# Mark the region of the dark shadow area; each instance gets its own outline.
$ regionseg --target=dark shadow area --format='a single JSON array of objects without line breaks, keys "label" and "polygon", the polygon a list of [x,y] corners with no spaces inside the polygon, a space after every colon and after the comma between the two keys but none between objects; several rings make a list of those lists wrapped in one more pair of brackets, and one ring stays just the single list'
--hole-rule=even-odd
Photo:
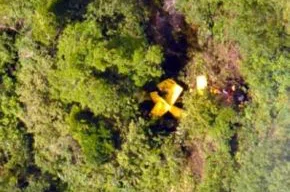
[{"label": "dark shadow area", "polygon": [[162,78],[177,77],[180,72],[185,66],[188,59],[187,54],[187,50],[189,45],[188,40],[189,39],[186,32],[189,27],[186,23],[183,15],[179,13],[173,8],[171,10],[167,10],[163,7],[155,7],[151,9],[151,16],[149,22],[146,27],[145,31],[147,35],[147,39],[149,39],[150,43],[157,44],[161,45],[164,50],[164,57],[165,59],[162,65],[163,69],[166,72]]},{"label": "dark shadow area", "polygon": [[83,20],[84,18],[84,14],[86,13],[86,9],[87,5],[92,1],[90,0],[60,0],[51,6],[50,11],[54,13],[56,15],[57,19],[58,22],[63,25],[64,24],[69,21],[74,21]]},{"label": "dark shadow area", "polygon": [[[4,64],[3,71],[4,72],[0,72],[0,74],[3,73],[7,75],[9,77],[14,81],[16,81],[16,77],[15,75],[17,68],[18,70],[18,65],[19,57],[18,53],[15,49],[16,37],[18,33],[17,31],[9,30],[1,30],[0,28],[0,35],[4,35],[8,38],[4,40],[8,43],[4,43],[3,46],[11,55],[12,56],[12,60]],[[2,77],[0,77],[0,85],[2,81]]]},{"label": "dark shadow area", "polygon": [[163,117],[157,120],[155,124],[150,127],[151,132],[153,136],[159,135],[168,136],[170,133],[175,132],[178,124],[178,120],[175,119],[170,113],[166,113]]},{"label": "dark shadow area", "polygon": [[174,132],[175,132],[178,124],[178,120],[174,119],[169,113],[167,114],[166,114],[161,118],[153,120],[151,118],[152,123],[150,127],[144,131],[147,131],[145,132],[149,146],[153,149],[156,149],[161,147],[164,143],[164,139],[169,136]]},{"label": "dark shadow area", "polygon": [[113,16],[103,16],[97,20],[101,23],[102,23],[102,28],[101,30],[104,37],[108,38],[112,36],[114,36],[118,29],[119,25],[119,23],[123,21],[125,18],[125,16],[124,15],[115,13]]},{"label": "dark shadow area", "polygon": [[63,183],[61,179],[50,176],[52,175],[47,174],[47,179],[49,179],[50,183],[50,184],[49,188],[44,191],[45,192],[61,192],[66,191],[68,185],[67,183]]},{"label": "dark shadow area", "polygon": [[104,72],[96,70],[96,69],[92,67],[91,69],[92,75],[98,79],[102,79],[103,80],[110,85],[114,85],[114,86],[119,94],[131,95],[135,92],[137,88],[132,81],[128,76],[119,74],[118,71],[117,67],[113,66],[114,67],[106,68],[106,70]]},{"label": "dark shadow area", "polygon": [[151,109],[154,107],[154,103],[150,100],[147,100],[139,104],[139,108],[141,112],[142,117],[147,120],[150,120],[151,119],[150,114]]},{"label": "dark shadow area", "polygon": [[230,140],[229,143],[231,149],[230,152],[230,153],[233,158],[238,150],[238,137],[237,133],[235,133]]},{"label": "dark shadow area", "polygon": [[[20,167],[16,166],[15,169],[11,170],[12,172],[15,171],[15,174],[18,175],[17,180],[17,187],[22,190],[24,190],[30,185],[29,181],[32,177],[35,180],[46,180],[49,185],[48,189],[44,191],[47,192],[58,192],[65,191],[67,187],[67,184],[62,182],[61,179],[56,176],[46,172],[42,172],[42,171],[35,163],[34,144],[35,140],[34,139],[34,135],[31,133],[27,133],[25,125],[23,122],[19,121],[19,123],[16,128],[22,132],[23,132],[24,138],[29,154],[28,153],[29,156],[27,160],[26,166],[24,169]],[[20,172],[19,171],[19,170],[24,170]]]},{"label": "dark shadow area", "polygon": [[229,151],[231,156],[234,157],[235,157],[236,154],[239,149],[239,136],[237,130],[241,128],[242,126],[243,125],[237,122],[234,123],[230,124],[230,130],[234,132],[229,141],[230,151]]},{"label": "dark shadow area", "polygon": [[82,111],[76,115],[76,120],[80,121],[78,122],[83,122],[91,124],[97,129],[100,125],[100,123],[105,123],[105,127],[109,130],[111,134],[111,138],[110,138],[113,142],[115,148],[117,149],[121,149],[121,139],[119,131],[113,129],[114,126],[112,120],[105,118],[101,116],[96,117],[92,112],[88,110],[83,110],[85,111]]},{"label": "dark shadow area", "polygon": [[[184,16],[173,9],[168,10],[160,4],[158,7],[153,1],[146,1],[145,4],[150,7],[151,16],[149,22],[145,26],[145,32],[150,44],[157,44],[162,46],[164,54],[164,60],[162,64],[162,67],[164,71],[164,75],[162,76],[160,81],[170,78],[174,79],[174,80],[186,90],[187,86],[182,82],[176,80],[179,74],[184,68],[188,61],[187,50],[189,45],[188,41],[188,37],[186,33],[188,27],[185,21]],[[178,120],[172,116],[168,111],[163,117],[156,119],[149,129],[148,136],[152,138],[160,136],[167,136],[176,131],[176,127],[178,126]],[[154,106],[154,103],[148,97],[148,100],[143,102],[139,106],[142,115],[146,120],[151,120],[150,112]],[[153,81],[148,83],[142,88],[149,94],[150,92],[157,91],[160,96],[164,95],[158,90],[156,86],[159,82]],[[175,105],[182,108],[182,104],[179,100]]]}]

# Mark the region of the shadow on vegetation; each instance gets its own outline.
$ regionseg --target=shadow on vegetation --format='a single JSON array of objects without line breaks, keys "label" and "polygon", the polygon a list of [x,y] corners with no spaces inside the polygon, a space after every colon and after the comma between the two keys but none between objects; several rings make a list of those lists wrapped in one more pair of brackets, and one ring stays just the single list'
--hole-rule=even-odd
[{"label": "shadow on vegetation", "polygon": [[119,94],[123,95],[122,94],[130,95],[133,94],[136,90],[136,88],[132,82],[126,75],[122,75],[118,73],[118,69],[115,67],[109,67],[111,68],[107,68],[104,72],[101,72],[97,70],[94,68],[91,69],[93,77],[99,78],[103,80],[107,83],[111,85],[113,85],[117,88],[116,90]]},{"label": "shadow on vegetation", "polygon": [[86,9],[87,5],[92,1],[90,0],[61,0],[57,2],[50,7],[50,11],[54,13],[56,15],[57,19],[58,22],[63,25],[65,22],[72,21],[76,21],[84,19],[83,15],[86,13]]},{"label": "shadow on vegetation", "polygon": [[98,128],[100,123],[100,122],[104,122],[106,124],[106,128],[110,130],[111,134],[111,138],[116,149],[121,149],[121,140],[120,133],[116,130],[111,129],[115,126],[113,126],[114,121],[113,123],[110,119],[105,118],[101,116],[96,117],[91,111],[87,110],[83,111],[82,111],[76,115],[76,120],[78,120],[80,122],[84,121],[90,124],[94,125],[95,128]]},{"label": "shadow on vegetation", "polygon": [[235,155],[238,150],[238,144],[239,146],[238,139],[238,135],[239,134],[235,133],[230,140],[229,143],[231,150],[230,148],[230,153],[232,156],[233,158]]},{"label": "shadow on vegetation", "polygon": [[[164,79],[171,78],[186,89],[188,88],[184,83],[177,80],[176,79],[181,71],[183,70],[188,61],[187,50],[189,45],[188,41],[188,37],[186,33],[186,29],[190,27],[185,22],[184,16],[173,10],[169,11],[164,7],[159,7],[150,5],[151,9],[151,16],[149,22],[146,27],[145,31],[147,35],[147,39],[153,44],[157,44],[163,47],[164,53],[164,60],[162,64],[162,67],[165,73],[161,78],[162,80]],[[154,124],[150,128],[151,136],[163,135],[164,136],[170,135],[170,133],[175,132],[178,125],[178,120],[176,119],[168,112],[161,118],[156,120]],[[151,109],[153,108],[154,104],[151,100],[147,100],[140,104],[140,108],[142,115],[148,119],[151,119],[150,114]],[[144,86],[144,90],[149,93],[153,91],[158,91],[160,95],[162,95],[156,86],[159,82],[153,81],[148,83]],[[182,107],[182,103],[178,102],[175,106]],[[146,4],[154,4],[153,2]]]},{"label": "shadow on vegetation", "polygon": [[19,130],[23,132],[25,141],[26,142],[29,154],[27,162],[28,162],[24,170],[19,173],[17,172],[22,169],[17,166],[12,170],[10,171],[15,172],[15,175],[18,175],[17,180],[17,187],[21,189],[22,190],[24,190],[30,185],[29,180],[32,177],[36,179],[37,180],[41,178],[44,178],[49,184],[48,188],[43,192],[56,192],[63,191],[67,188],[67,184],[62,182],[61,179],[51,174],[46,172],[42,172],[42,171],[35,163],[34,144],[35,140],[34,139],[34,135],[30,133],[27,133],[24,122],[20,122],[17,127]]},{"label": "shadow on vegetation", "polygon": [[[144,118],[144,119],[149,120],[147,121],[153,120],[153,125],[152,123],[150,127],[149,125],[149,132],[150,132],[148,136],[150,137],[163,136],[168,136],[173,132],[175,132],[178,125],[179,121],[175,118],[168,112],[163,116],[157,119],[154,119],[150,114],[150,112],[154,106],[154,104],[151,100],[147,100],[143,102],[139,105],[139,106],[141,113]],[[182,107],[182,103],[176,103],[175,106]]]},{"label": "shadow on vegetation", "polygon": [[171,14],[162,9],[157,8],[152,11],[152,15],[150,21],[147,27],[146,32],[149,40],[162,46],[164,50],[165,55],[164,56],[165,59],[162,65],[163,69],[165,72],[163,78],[173,77],[177,77],[179,73],[185,66],[188,60],[187,53],[188,44],[187,40],[188,38],[185,32],[185,30],[187,27],[183,16],[178,14]]},{"label": "shadow on vegetation", "polygon": [[[18,67],[18,63],[19,59],[18,53],[12,45],[14,45],[16,41],[16,39],[18,32],[13,30],[9,30],[9,28],[7,29],[0,30],[0,36],[3,35],[11,38],[6,39],[7,43],[4,43],[3,45],[6,50],[12,55],[12,60],[8,62],[5,63],[3,69],[4,69],[0,74],[4,73],[5,74],[13,80],[16,81],[16,79],[15,74]],[[2,75],[0,75],[0,85],[2,82]]]},{"label": "shadow on vegetation", "polygon": [[118,31],[117,30],[119,26],[119,23],[123,21],[125,18],[125,16],[121,14],[114,13],[114,15],[110,16],[103,16],[97,20],[101,23],[102,23],[102,35],[103,33],[104,37],[108,37],[112,35],[113,35],[114,31]]}]

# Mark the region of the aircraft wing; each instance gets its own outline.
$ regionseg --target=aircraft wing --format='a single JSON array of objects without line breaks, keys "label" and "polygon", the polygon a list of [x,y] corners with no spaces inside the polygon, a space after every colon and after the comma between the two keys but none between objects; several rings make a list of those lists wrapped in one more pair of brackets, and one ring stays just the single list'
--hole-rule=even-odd
[{"label": "aircraft wing", "polygon": [[174,80],[170,79],[167,79],[163,81],[158,84],[157,83],[157,87],[158,87],[160,91],[169,92],[174,86],[176,84]]},{"label": "aircraft wing", "polygon": [[171,106],[168,104],[162,99],[164,101],[158,101],[153,108],[150,113],[152,116],[159,117],[163,116],[164,114],[170,110]]},{"label": "aircraft wing", "polygon": [[170,112],[175,118],[179,119],[182,115],[184,111],[181,109],[175,106],[172,106],[169,111],[170,111]]},{"label": "aircraft wing", "polygon": [[175,86],[174,84],[174,88],[173,86],[171,90],[170,88],[170,91],[166,94],[165,99],[170,105],[174,105],[174,104],[182,92],[183,90],[183,88],[177,84]]},{"label": "aircraft wing", "polygon": [[176,101],[180,95],[183,90],[184,89],[173,80],[171,79],[166,79],[157,85],[157,86],[159,89],[160,90],[166,92],[165,100],[169,103],[167,104],[173,105]]},{"label": "aircraft wing", "polygon": [[155,92],[151,92],[150,95],[151,98],[154,103],[156,103],[160,101],[165,100],[163,98],[159,96],[157,91],[153,91]]}]

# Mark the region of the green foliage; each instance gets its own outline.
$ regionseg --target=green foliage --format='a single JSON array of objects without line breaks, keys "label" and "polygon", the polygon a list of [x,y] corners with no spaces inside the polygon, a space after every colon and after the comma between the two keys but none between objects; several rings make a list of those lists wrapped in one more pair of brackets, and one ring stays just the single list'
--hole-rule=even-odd
[{"label": "green foliage", "polygon": [[162,49],[156,45],[149,45],[145,37],[144,30],[140,23],[144,23],[146,20],[146,12],[142,6],[141,8],[142,3],[131,0],[127,1],[123,0],[120,1],[116,0],[111,0],[109,1],[96,1],[89,4],[87,16],[90,19],[96,19],[99,21],[101,30],[103,35],[107,40],[104,46],[102,53],[103,54],[102,59],[103,65],[108,66],[116,66],[119,74],[127,76],[134,81],[136,86],[142,86],[147,82],[155,78],[160,77],[162,73],[160,65],[163,60]]},{"label": "green foliage", "polygon": [[[243,60],[241,64],[241,72],[249,87],[249,95],[251,99],[251,104],[242,111],[239,112],[239,116],[236,120],[240,126],[237,131],[238,149],[235,159],[239,166],[235,180],[231,188],[235,191],[286,191],[287,181],[284,186],[281,181],[287,180],[288,170],[288,160],[282,155],[282,151],[287,151],[284,147],[288,145],[288,134],[289,120],[286,119],[289,114],[289,64],[289,45],[290,41],[288,28],[289,24],[289,1],[263,1],[254,0],[246,1],[242,0],[238,1],[205,1],[183,0],[178,3],[179,9],[185,13],[188,21],[192,24],[199,25],[199,37],[203,43],[212,38],[220,42],[234,41],[239,45]],[[184,130],[188,132],[190,136],[194,135],[199,138],[205,135],[206,140],[210,140],[206,137],[211,136],[211,140],[220,134],[226,136],[220,141],[226,141],[233,132],[228,129],[221,129],[221,127],[225,127],[227,120],[218,126],[214,123],[217,117],[207,114],[215,114],[223,116],[222,113],[229,117],[225,109],[218,110],[217,108],[212,107],[213,103],[202,100],[200,105],[198,105],[200,98],[189,99],[185,96],[185,104],[189,110],[188,115],[181,122],[180,131]],[[201,189],[207,191],[213,191],[223,184],[214,181],[222,181],[227,184],[227,177],[220,176],[220,180],[210,179],[205,179],[201,185]],[[226,154],[222,153],[223,161],[220,161],[214,158],[214,162],[219,162],[216,170],[223,166],[223,162],[229,162]],[[209,125],[210,128],[214,127],[219,134],[212,134],[205,125]],[[222,145],[225,152],[228,147],[227,145]],[[191,70],[198,70],[194,65]],[[211,155],[207,162],[211,163]],[[231,169],[229,165],[224,168]],[[193,132],[190,128],[195,129]],[[190,122],[192,118],[194,122]],[[233,163],[229,163],[232,167]],[[204,118],[197,118],[200,116]],[[221,132],[217,130],[224,130]]]},{"label": "green foliage", "polygon": [[32,19],[32,26],[31,24],[32,30],[32,37],[33,37],[35,41],[40,42],[47,46],[55,39],[57,32],[57,24],[56,17],[51,11],[50,13],[50,8],[56,0],[52,1],[48,0],[40,0],[35,3],[35,10]]},{"label": "green foliage", "polygon": [[[0,175],[0,191],[29,191],[34,190],[43,191],[47,189],[51,186],[50,180],[48,178],[49,175],[43,174],[40,172],[31,172],[31,169],[38,170],[34,163],[34,159],[32,150],[33,140],[32,135],[28,134],[24,123],[19,119],[20,107],[18,96],[15,91],[16,89],[16,69],[19,67],[14,55],[16,55],[16,48],[10,36],[4,47],[5,54],[10,55],[11,59],[6,58],[3,62],[0,87],[1,85],[0,102],[0,167],[1,171]],[[10,73],[3,73],[10,70]]]},{"label": "green foliage", "polygon": [[[58,57],[60,61],[60,66],[62,62],[69,67],[75,67],[89,71],[93,69],[103,72],[109,68],[116,67],[119,74],[127,76],[134,81],[137,86],[141,86],[149,80],[150,80],[161,75],[160,67],[159,65],[162,60],[162,54],[160,48],[156,46],[147,46],[145,40],[146,39],[126,35],[118,36],[109,40],[106,40],[101,31],[101,27],[93,21],[85,21],[85,22],[73,24],[66,28],[60,41],[58,47]],[[72,49],[66,49],[69,45]]]},{"label": "green foliage", "polygon": [[238,13],[235,20],[233,27],[233,35],[235,39],[239,41],[242,47],[246,53],[256,52],[270,54],[274,51],[278,50],[284,46],[289,46],[289,38],[285,32],[285,29],[283,19],[283,14],[286,9],[284,9],[288,1],[277,1],[273,0],[269,1],[262,1],[252,0],[250,1],[240,1],[235,10]]},{"label": "green foliage", "polygon": [[0,85],[1,86],[0,101],[0,106],[1,112],[0,110],[1,120],[1,124],[4,126],[8,126],[10,123],[11,119],[14,119],[18,111],[18,107],[17,98],[14,91],[12,90],[15,88],[13,82],[10,78],[6,76],[2,76],[2,81]]},{"label": "green foliage", "polygon": [[[160,46],[147,39],[147,27],[152,24],[152,28],[162,25],[168,15],[161,10],[163,2],[158,0],[147,2],[128,0],[85,1],[77,0],[42,0],[14,1],[0,0],[0,191],[82,191],[86,192],[95,191],[173,191],[180,192],[203,191],[288,191],[290,170],[289,161],[290,122],[289,73],[289,11],[290,5],[287,0],[240,0],[236,1],[222,0],[184,0],[176,1],[178,9],[184,13],[188,23],[198,30],[198,37],[187,33],[186,37],[200,40],[200,50],[187,54],[194,57],[188,64],[186,81],[191,87],[197,74],[206,74],[209,78],[209,84],[226,85],[229,78],[242,78],[249,88],[248,95],[250,99],[245,107],[238,109],[229,105],[225,105],[209,93],[197,94],[195,90],[191,92],[185,91],[182,99],[185,117],[175,122],[166,118],[156,121],[140,117],[143,111],[144,91],[142,86],[158,81],[162,74],[163,51]],[[177,127],[177,131],[164,136],[156,131],[157,123],[166,125],[171,124]],[[186,33],[191,30],[191,26],[184,26]],[[165,49],[165,56],[172,53]],[[175,16],[168,20],[175,22]]]},{"label": "green foliage", "polygon": [[185,136],[185,142],[189,142],[189,146],[193,142],[197,142],[206,157],[205,171],[205,175],[202,181],[197,188],[198,191],[226,191],[230,189],[233,172],[233,160],[230,154],[230,149],[229,142],[234,133],[231,126],[234,121],[235,113],[232,109],[217,105],[211,96],[206,94],[202,96],[196,93],[184,95],[184,103],[186,107],[186,115],[181,120],[178,131]]},{"label": "green foliage", "polygon": [[111,159],[112,155],[115,150],[113,140],[113,135],[104,121],[93,117],[89,114],[84,113],[83,115],[80,109],[74,106],[71,110],[69,122],[72,135],[78,142],[82,148],[83,152],[87,158],[88,162],[92,162],[103,163]]},{"label": "green foliage", "polygon": [[7,65],[10,65],[14,63],[15,56],[15,52],[13,42],[13,38],[9,36],[5,33],[2,33],[0,37],[0,68],[4,70],[4,69],[8,67]]},{"label": "green foliage", "polygon": [[1,20],[1,24],[5,24],[13,26],[20,20],[24,18],[28,18],[32,15],[33,11],[33,7],[32,6],[31,1],[26,1],[16,0],[12,1],[6,0],[1,0],[0,3],[1,11],[0,16]]},{"label": "green foliage", "polygon": [[[110,85],[103,77],[110,69],[117,69],[116,76],[122,79],[127,77],[134,82],[136,86],[142,86],[147,82],[161,75],[161,69],[159,65],[162,60],[161,51],[158,46],[150,46],[146,45],[145,39],[128,36],[117,36],[108,39],[102,34],[101,25],[91,20],[86,21],[68,25],[64,31],[60,39],[57,56],[58,60],[57,70],[52,72],[49,79],[50,83],[54,88],[52,92],[55,98],[59,98],[66,103],[77,102],[84,108],[88,106],[95,115],[101,114],[107,116],[120,113],[120,109],[123,108],[122,115],[127,116],[134,110],[133,99],[122,93],[124,90],[118,89],[118,85]],[[117,82],[119,85],[123,82]]]},{"label": "green foliage", "polygon": [[[287,145],[289,144],[289,134],[288,129],[290,125],[289,116],[290,112],[289,103],[289,87],[290,83],[288,79],[289,73],[289,59],[283,55],[270,59],[253,55],[245,65],[244,72],[251,88],[251,95],[254,102],[246,109],[244,118],[242,120],[243,126],[239,133],[240,141],[240,150],[236,157],[241,166],[237,176],[235,177],[236,183],[234,186],[235,191],[239,191],[242,189],[249,191],[287,191],[289,170],[289,159],[284,155],[288,153]],[[281,181],[287,181],[282,183]]]},{"label": "green foliage", "polygon": [[20,129],[21,128],[18,121],[16,117],[16,113],[18,112],[18,107],[15,93],[14,91],[15,87],[12,79],[5,75],[1,75],[2,80],[0,86],[1,86],[0,99],[0,167],[1,171],[0,176],[0,190],[18,191],[17,186],[18,178],[25,174],[24,173],[28,158],[28,143],[27,143],[23,133]]},{"label": "green foliage", "polygon": [[[118,169],[120,170],[119,181],[119,186],[122,191],[171,191],[190,191],[194,188],[190,174],[185,168],[181,171],[182,160],[181,162],[182,155],[177,151],[178,147],[173,144],[173,138],[165,138],[161,143],[161,147],[156,148],[151,146],[150,145],[146,136],[147,123],[140,119],[137,123],[131,122],[129,128],[126,138],[122,146],[122,151],[118,152],[117,161],[120,166]],[[155,139],[158,143],[158,138]],[[154,140],[154,138],[150,139]]]},{"label": "green foliage", "polygon": [[93,111],[95,115],[101,114],[105,116],[109,116],[111,114],[115,114],[120,113],[120,109],[122,105],[126,105],[127,98],[124,98],[124,95],[118,95],[116,88],[111,86],[101,79],[97,79],[93,77],[88,76],[79,70],[68,68],[61,71],[53,71],[50,77],[50,83],[55,87],[52,91],[53,96],[60,99],[66,103],[78,102],[84,108],[89,108]]},{"label": "green foliage", "polygon": [[260,57],[254,54],[247,60],[243,66],[244,73],[252,89],[252,96],[256,102],[272,102],[277,99],[285,99],[287,93],[286,90],[290,84],[289,75],[290,75],[289,58],[285,57],[284,55],[280,55],[274,58]]},{"label": "green foliage", "polygon": [[197,0],[180,0],[182,1],[178,2],[178,6],[182,11],[186,13],[186,17],[187,16],[190,23],[195,23],[200,25],[205,24],[209,26],[210,27],[215,23],[210,23],[215,21],[212,20],[215,15],[215,14],[219,7],[221,7],[223,3],[227,2],[228,1],[208,0],[203,1]]},{"label": "green foliage", "polygon": [[145,6],[143,7],[141,2],[137,2],[134,0],[110,0],[106,1],[94,1],[88,5],[87,17],[90,19],[96,19],[102,24],[102,28],[105,35],[110,36],[129,36],[137,38],[141,38],[145,40],[144,35],[144,28],[139,24],[144,22],[147,20]]},{"label": "green foliage", "polygon": [[289,15],[290,11],[290,3],[289,1],[284,4],[283,15],[283,22],[285,29],[286,34],[288,34],[289,36],[290,32],[290,21],[289,23],[290,17],[290,13]]},{"label": "green foliage", "polygon": [[[15,129],[17,125],[17,121],[14,120],[14,122],[10,122],[10,124],[5,126],[1,125],[0,128],[0,145],[1,143],[0,152],[0,167],[1,169],[0,190],[14,190],[18,191],[17,186],[18,178],[24,174],[25,168],[27,162],[28,154],[28,148],[22,133],[18,130]],[[1,120],[2,122],[2,117]]]},{"label": "green foliage", "polygon": [[218,151],[213,154],[209,155],[207,158],[207,164],[205,170],[205,177],[200,184],[198,190],[203,192],[214,191],[218,192],[221,191],[230,191],[232,187],[233,177],[235,173],[234,172],[234,163],[230,154],[225,152]]},{"label": "green foliage", "polygon": [[209,38],[213,37],[222,41],[223,41],[225,37],[225,28],[227,28],[231,22],[232,12],[229,12],[233,9],[232,2],[233,1],[225,0],[181,0],[177,1],[177,5],[178,9],[184,13],[186,17],[186,20],[190,23],[198,26],[198,31],[199,35],[198,38],[201,45],[205,44]]},{"label": "green foliage", "polygon": [[[242,159],[240,162],[242,166],[236,178],[236,184],[234,187],[234,191],[244,191],[242,190],[251,191],[272,191],[270,192],[279,191],[287,191],[289,186],[289,161],[286,154],[289,153],[289,149],[287,147],[289,140],[285,143],[278,142],[272,138],[268,138],[268,141],[262,141],[259,145],[252,148],[244,154]],[[271,150],[268,149],[271,148]]]},{"label": "green foliage", "polygon": [[233,109],[224,107],[217,104],[210,95],[203,95],[202,97],[196,93],[191,94],[187,94],[184,98],[184,102],[186,107],[186,114],[181,123],[181,131],[185,131],[189,133],[189,137],[195,137],[200,135],[206,134],[222,141],[228,139],[232,136],[232,132],[230,130],[230,124],[234,119],[235,113]]},{"label": "green foliage", "polygon": [[57,1],[55,0],[51,1],[43,0],[29,0],[24,2],[16,0],[18,1],[9,2],[5,0],[0,1],[1,10],[4,9],[1,12],[0,17],[3,22],[0,23],[3,25],[7,25],[12,28],[18,31],[22,30],[25,31],[32,30],[32,36],[34,40],[48,46],[56,36],[57,30],[56,28],[57,26],[55,15],[50,11],[50,7]]},{"label": "green foliage", "polygon": [[239,42],[242,48],[242,53],[247,53],[257,52],[267,54],[285,47],[289,47],[289,41],[290,43],[288,27],[289,23],[289,16],[288,12],[289,2],[282,0],[283,1],[272,0],[268,1],[264,0],[261,1],[257,0],[240,0],[235,2],[226,0],[218,1],[220,0],[208,0],[204,1],[194,0],[182,0],[178,2],[179,9],[184,12],[189,22],[199,26],[199,35],[203,44],[207,39],[212,37],[221,41],[231,41],[233,40]]}]

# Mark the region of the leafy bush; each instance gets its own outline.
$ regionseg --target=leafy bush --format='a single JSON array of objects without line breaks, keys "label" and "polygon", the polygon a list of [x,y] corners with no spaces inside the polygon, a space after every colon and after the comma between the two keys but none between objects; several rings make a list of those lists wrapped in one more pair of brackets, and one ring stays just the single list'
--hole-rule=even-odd
[{"label": "leafy bush", "polygon": [[[10,66],[8,65],[14,64],[14,62],[16,55],[12,37],[7,35],[6,33],[2,33],[0,37],[0,68],[1,68],[3,72],[2,73]],[[5,75],[4,73],[3,75]]]},{"label": "leafy bush", "polygon": [[[289,191],[289,106],[289,44],[289,0],[240,0],[236,1],[222,0],[191,0],[167,1],[166,5],[176,3],[180,11],[184,13],[187,23],[178,34],[188,38],[187,43],[199,41],[200,45],[189,45],[188,54],[189,59],[186,69],[186,76],[178,75],[177,79],[184,79],[189,86],[189,91],[185,90],[182,100],[184,111],[184,117],[176,121],[167,116],[157,121],[141,115],[147,103],[148,95],[145,91],[164,74],[161,65],[163,61],[163,52],[170,55],[175,53],[162,49],[146,36],[148,25],[153,30],[167,23],[166,19],[172,20],[181,18],[178,12],[177,17],[164,13],[163,1],[108,0],[104,1],[94,0],[41,0],[14,1],[0,0],[0,163],[0,191],[181,191]],[[227,84],[229,79],[238,78],[246,84],[249,101],[241,108],[225,104],[209,92],[199,95],[194,89],[195,77],[200,74],[207,74],[209,86],[216,85],[221,88]],[[159,134],[155,129],[161,130],[169,124],[177,132],[164,134]],[[186,47],[182,47],[181,55],[185,55],[184,51]]]},{"label": "leafy bush", "polygon": [[95,119],[90,114],[86,114],[88,119],[84,119],[81,110],[74,106],[71,110],[69,122],[72,135],[79,143],[88,161],[89,162],[104,163],[112,159],[113,152],[116,150],[114,147],[113,135],[111,131],[103,120]]},{"label": "leafy bush", "polygon": [[[194,185],[190,171],[182,167],[182,154],[178,152],[178,146],[171,143],[174,141],[172,137],[166,138],[162,141],[159,141],[162,145],[157,148],[150,146],[148,139],[146,135],[148,125],[143,119],[139,119],[138,122],[131,122],[129,126],[127,135],[122,146],[122,150],[118,154],[116,159],[119,165],[118,169],[118,189],[124,191],[168,191],[192,191]],[[160,138],[155,138],[157,142]]]},{"label": "leafy bush", "polygon": [[184,103],[186,107],[186,114],[184,118],[182,118],[178,129],[178,132],[183,135],[185,140],[183,142],[190,146],[194,143],[199,146],[200,150],[203,152],[206,159],[204,167],[204,175],[197,188],[198,191],[216,191],[229,190],[231,185],[233,172],[233,160],[230,154],[231,149],[229,143],[234,133],[232,129],[232,125],[235,121],[235,112],[230,108],[219,106],[213,98],[209,95],[205,95],[201,96],[196,93],[184,95]]},{"label": "leafy bush", "polygon": [[33,37],[35,41],[42,43],[47,46],[54,41],[57,33],[57,22],[56,17],[54,13],[50,12],[50,8],[56,0],[50,1],[44,0],[40,0],[42,1],[38,1],[34,4],[35,10],[32,19],[32,26],[31,24],[32,30],[32,37]]},{"label": "leafy bush", "polygon": [[[109,40],[106,40],[102,33],[101,28],[98,24],[93,21],[86,21],[84,22],[68,26],[65,30],[58,46],[58,56],[60,64],[64,62],[67,67],[76,67],[85,70],[90,71],[93,69],[102,72],[109,68],[116,67],[119,74],[127,76],[134,81],[137,86],[141,86],[145,83],[153,78],[161,76],[161,70],[159,65],[162,60],[162,54],[161,49],[157,46],[149,46],[145,45],[145,39],[126,35],[118,36]],[[69,45],[72,49],[66,49]]]}]

